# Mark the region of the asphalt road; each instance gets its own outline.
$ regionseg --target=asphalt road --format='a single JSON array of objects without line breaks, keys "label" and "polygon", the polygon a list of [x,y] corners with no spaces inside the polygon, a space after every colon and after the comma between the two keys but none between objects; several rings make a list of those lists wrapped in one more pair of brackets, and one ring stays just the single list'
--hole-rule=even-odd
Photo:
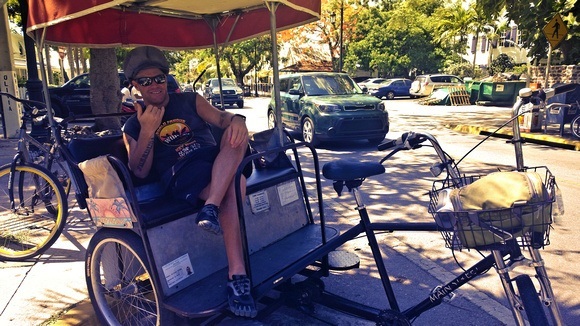
[{"label": "asphalt road", "polygon": [[[73,206],[67,227],[58,242],[39,259],[18,263],[0,261],[0,325],[35,325],[48,324],[71,325],[75,324],[94,325],[90,305],[86,305],[87,296],[84,275],[84,252],[94,228],[84,212]],[[380,234],[379,239],[401,308],[408,307],[419,298],[427,296],[431,288],[451,279],[460,270],[449,249],[444,248],[440,234],[402,232],[395,234]],[[431,219],[426,212],[426,192],[430,187],[428,172],[429,163],[433,158],[428,151],[398,155],[387,167],[387,173],[379,178],[365,181],[364,195],[370,214],[379,220]],[[456,107],[430,107],[417,105],[412,100],[397,100],[386,102],[391,116],[391,131],[387,137],[395,137],[402,132],[419,128],[430,131],[446,144],[455,158],[482,138],[450,131],[447,126],[466,121],[494,125],[510,112],[508,108]],[[503,298],[497,277],[493,271],[457,292],[457,298],[432,310],[417,319],[414,325],[510,325],[514,322]],[[566,324],[572,324],[580,312],[578,294],[579,268],[560,268],[568,263],[579,261],[576,246],[574,227],[566,226],[563,230],[552,233],[553,244],[546,248],[545,256],[556,292]],[[388,306],[372,263],[372,257],[365,238],[356,238],[344,247],[357,253],[361,259],[361,268],[342,272],[334,272],[325,282],[327,289],[363,303],[382,308]],[[363,325],[372,323],[354,319],[317,306],[315,313],[307,315],[284,308],[264,320],[244,322],[253,325]],[[323,180],[325,211],[330,224],[343,230],[357,221],[352,198],[347,194],[337,197],[328,181]],[[383,156],[365,142],[325,144],[317,150],[322,164],[337,158],[352,157],[368,160],[376,160]],[[230,111],[246,115],[250,131],[259,131],[267,128],[266,109],[268,98],[247,98],[244,110],[233,107]],[[500,146],[507,146],[503,141],[493,140],[493,147],[486,147],[484,156],[503,166],[512,164],[509,150],[495,156],[490,156]],[[14,152],[15,142],[11,140],[0,140],[0,162],[7,162]],[[466,169],[470,171],[493,168],[483,158],[470,156],[466,161]],[[578,172],[563,167],[566,189],[577,189]],[[562,155],[572,161],[578,161],[578,152],[562,150],[550,150],[551,156]],[[477,253],[456,253],[463,266],[475,260]],[[578,210],[573,197],[565,197],[573,220]],[[549,150],[544,147],[538,148],[533,145],[532,153],[537,157]],[[312,180],[312,166],[305,163],[306,180]],[[78,303],[82,309],[67,310]],[[240,324],[239,320],[230,320],[230,324]],[[61,317],[57,315],[64,311],[69,311]]]}]

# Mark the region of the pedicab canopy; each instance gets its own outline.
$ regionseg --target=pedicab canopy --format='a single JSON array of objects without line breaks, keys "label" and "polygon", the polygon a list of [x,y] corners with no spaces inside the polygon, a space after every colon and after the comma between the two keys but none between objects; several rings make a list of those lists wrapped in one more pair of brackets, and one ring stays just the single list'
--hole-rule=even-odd
[{"label": "pedicab canopy", "polygon": [[[271,32],[271,27],[278,31],[287,29],[317,20],[320,15],[320,0],[213,0],[209,1],[189,0],[28,0],[29,10],[27,32],[38,42],[44,42],[56,45],[72,45],[95,48],[104,47],[129,47],[143,45],[152,45],[167,49],[188,49],[205,48],[245,40]],[[275,12],[275,25],[272,26],[270,12]]]},{"label": "pedicab canopy", "polygon": [[[129,0],[28,0],[29,7],[27,32],[39,46],[37,50],[40,59],[43,53],[39,50],[45,43],[56,45],[70,45],[93,48],[130,47],[145,45],[153,45],[167,50],[194,49],[214,47],[218,63],[217,46],[230,44],[270,33],[273,44],[272,60],[276,106],[280,106],[278,61],[276,49],[276,32],[318,20],[320,16],[321,0]],[[47,85],[43,83],[46,104],[50,107]],[[281,113],[277,109],[276,120],[281,122]],[[281,143],[284,136],[280,128],[278,134]]]}]

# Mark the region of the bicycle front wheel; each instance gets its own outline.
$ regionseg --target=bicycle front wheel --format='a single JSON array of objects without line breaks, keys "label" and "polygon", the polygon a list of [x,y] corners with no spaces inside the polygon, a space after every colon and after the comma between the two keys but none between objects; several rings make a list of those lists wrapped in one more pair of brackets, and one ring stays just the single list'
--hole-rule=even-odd
[{"label": "bicycle front wheel", "polygon": [[10,163],[0,168],[0,260],[23,260],[40,255],[46,250],[58,239],[65,225],[68,212],[68,208],[63,189],[54,176],[43,167],[27,163],[15,166],[15,170],[12,172]]},{"label": "bicycle front wheel", "polygon": [[86,279],[89,296],[97,316],[103,325],[172,325],[173,314],[162,307],[160,290],[155,285],[151,278],[151,273],[142,241],[136,234],[130,231],[103,228],[96,232],[92,238],[87,249],[86,262]]},{"label": "bicycle front wheel", "polygon": [[519,275],[514,279],[527,317],[530,324],[530,326],[540,326],[549,325],[545,310],[533,283],[531,279],[528,275]]}]

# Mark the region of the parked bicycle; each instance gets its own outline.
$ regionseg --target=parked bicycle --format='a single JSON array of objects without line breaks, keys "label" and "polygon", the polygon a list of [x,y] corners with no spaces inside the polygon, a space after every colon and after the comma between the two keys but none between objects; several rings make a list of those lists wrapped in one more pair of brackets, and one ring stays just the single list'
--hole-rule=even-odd
[{"label": "parked bicycle", "polygon": [[[67,129],[68,121],[94,117],[94,115],[84,115],[62,119],[49,116],[44,103],[36,101],[21,99],[7,93],[0,93],[0,96],[5,96],[23,105],[18,141],[17,151],[11,162],[0,167],[0,259],[20,261],[40,255],[50,248],[59,237],[66,223],[69,208],[68,199],[71,189],[75,187],[75,196],[79,196],[79,178],[72,178],[70,170],[70,157],[67,161],[66,154],[70,139],[78,136],[73,128]],[[37,139],[28,132],[28,126],[34,125],[42,130],[42,136]],[[105,114],[103,118],[123,116],[127,114]],[[80,209],[87,208],[81,204]]]},{"label": "parked bicycle", "polygon": [[[68,213],[67,197],[71,187],[67,167],[58,150],[59,146],[50,135],[42,144],[27,132],[27,125],[37,123],[48,129],[46,118],[46,111],[44,103],[35,101],[19,99],[7,93],[0,93],[0,96],[5,96],[23,105],[17,152],[11,163],[6,164],[0,167],[0,260],[24,260],[41,254],[55,242],[63,230]],[[47,136],[51,131],[47,129]]]}]

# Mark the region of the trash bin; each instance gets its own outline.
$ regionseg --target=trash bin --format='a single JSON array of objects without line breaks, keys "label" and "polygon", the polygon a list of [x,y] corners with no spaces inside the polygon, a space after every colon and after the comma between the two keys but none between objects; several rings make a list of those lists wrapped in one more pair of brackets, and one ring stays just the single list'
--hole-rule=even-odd
[{"label": "trash bin", "polygon": [[530,112],[526,113],[518,118],[521,132],[541,132],[543,123],[543,113],[538,106],[538,108],[534,107]]},{"label": "trash bin", "polygon": [[478,96],[479,96],[479,90],[482,82],[481,81],[477,81],[469,80],[470,81],[465,81],[465,85],[466,89],[470,96],[470,103],[472,104],[476,104]]},{"label": "trash bin", "polygon": [[564,130],[564,125],[570,123],[577,113],[576,107],[570,107],[567,105],[562,103],[560,105],[556,102],[555,106],[550,105],[546,109],[545,116],[545,121],[544,123],[546,127],[545,131],[547,131],[547,124],[559,124],[559,132],[560,136],[563,136]]},{"label": "trash bin", "polygon": [[526,83],[522,81],[507,81],[505,82],[481,82],[476,103],[478,105],[510,106],[514,104],[519,93],[519,90],[525,87]]}]

